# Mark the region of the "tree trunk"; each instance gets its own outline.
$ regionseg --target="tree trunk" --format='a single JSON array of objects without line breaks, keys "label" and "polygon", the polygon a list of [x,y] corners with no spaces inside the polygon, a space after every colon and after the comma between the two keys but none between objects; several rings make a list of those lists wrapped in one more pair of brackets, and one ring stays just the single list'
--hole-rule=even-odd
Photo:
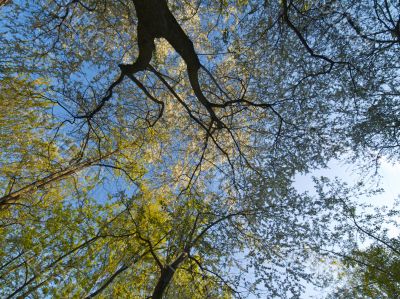
[{"label": "tree trunk", "polygon": [[173,277],[177,268],[181,264],[186,260],[188,256],[186,252],[182,252],[178,257],[173,263],[166,266],[161,270],[161,275],[158,281],[151,297],[153,299],[160,299],[162,298],[166,288],[167,288]]}]

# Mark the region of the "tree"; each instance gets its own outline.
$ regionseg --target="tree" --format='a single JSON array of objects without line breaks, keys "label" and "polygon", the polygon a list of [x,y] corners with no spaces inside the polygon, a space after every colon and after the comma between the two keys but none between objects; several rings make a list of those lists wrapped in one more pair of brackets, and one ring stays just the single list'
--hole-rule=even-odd
[{"label": "tree", "polygon": [[[1,278],[4,282],[3,296],[152,297],[245,297],[250,293],[260,293],[259,286],[263,283],[266,296],[298,297],[311,277],[304,264],[313,252],[319,253],[343,240],[343,232],[351,234],[344,224],[340,231],[332,231],[329,222],[345,220],[348,210],[341,199],[325,201],[307,194],[298,194],[291,185],[295,174],[307,172],[350,150],[357,157],[385,146],[379,138],[375,144],[369,143],[370,128],[386,127],[388,115],[383,113],[384,121],[376,122],[376,117],[368,118],[379,100],[380,111],[388,111],[398,103],[397,81],[399,34],[399,23],[394,17],[399,9],[397,1],[219,1],[74,1],[15,1],[2,8],[1,68],[5,78],[26,78],[7,80],[35,92],[40,100],[31,101],[31,93],[20,93],[18,88],[5,89],[9,95],[0,120],[22,137],[10,142],[7,136],[2,149],[1,187],[4,194],[0,199],[2,259]],[[20,105],[33,113],[19,124],[12,106]],[[255,273],[254,282],[247,274]]]},{"label": "tree", "polygon": [[389,229],[396,230],[399,228],[397,219],[399,211],[398,204],[392,209],[385,211],[385,209],[369,214],[361,215],[352,214],[354,224],[361,237],[367,245],[361,247],[359,243],[355,243],[350,252],[342,254],[336,254],[336,258],[339,258],[338,263],[341,267],[339,274],[340,280],[335,282],[337,287],[330,298],[346,298],[350,297],[359,298],[395,298],[399,296],[400,286],[399,260],[400,250],[398,237],[389,237]]},{"label": "tree", "polygon": [[315,180],[317,193],[321,201],[329,202],[340,201],[343,207],[341,217],[331,222],[335,231],[346,236],[341,242],[330,248],[320,245],[317,250],[319,254],[315,256],[314,263],[316,271],[322,273],[319,283],[323,285],[328,298],[398,298],[399,286],[398,266],[399,258],[398,219],[399,211],[399,200],[395,201],[393,207],[362,204],[367,198],[374,200],[384,190],[374,188],[372,189],[361,181],[352,186],[342,182],[337,178],[333,181],[324,177]]},{"label": "tree", "polygon": [[[0,84],[1,98],[0,120],[2,124],[2,128],[0,132],[0,144],[2,151],[0,158],[1,171],[3,175],[0,182],[1,192],[6,194],[14,191],[15,185],[22,177],[29,175],[25,172],[36,168],[38,172],[45,172],[50,161],[56,159],[56,154],[55,150],[45,138],[46,127],[51,126],[51,121],[46,114],[41,113],[51,105],[42,98],[39,90],[44,83],[39,80],[29,81],[29,79],[20,77],[2,77]],[[41,156],[47,150],[48,158]],[[25,170],[22,165],[26,166]]]},{"label": "tree", "polygon": [[394,298],[398,297],[399,291],[399,284],[400,280],[398,268],[399,268],[398,254],[389,251],[384,247],[372,246],[364,251],[354,251],[352,257],[347,258],[345,266],[354,267],[353,272],[351,275],[348,290],[341,290],[342,293],[353,296],[356,298]]}]

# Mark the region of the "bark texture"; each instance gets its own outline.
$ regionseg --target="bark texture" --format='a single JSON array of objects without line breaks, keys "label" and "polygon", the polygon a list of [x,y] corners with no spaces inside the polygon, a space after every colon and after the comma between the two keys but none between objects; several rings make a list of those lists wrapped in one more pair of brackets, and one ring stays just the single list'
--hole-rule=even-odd
[{"label": "bark texture", "polygon": [[165,38],[183,59],[187,67],[188,78],[194,93],[197,98],[207,110],[210,116],[212,123],[216,124],[217,128],[223,128],[224,125],[214,112],[213,105],[204,95],[201,89],[198,76],[201,64],[195,51],[193,43],[186,34],[173,15],[168,7],[167,0],[132,0],[135,7],[138,20],[137,30],[139,54],[134,64],[127,65],[121,64],[120,67],[122,72],[126,74],[133,74],[139,71],[143,71],[148,67],[155,48],[154,38]]}]

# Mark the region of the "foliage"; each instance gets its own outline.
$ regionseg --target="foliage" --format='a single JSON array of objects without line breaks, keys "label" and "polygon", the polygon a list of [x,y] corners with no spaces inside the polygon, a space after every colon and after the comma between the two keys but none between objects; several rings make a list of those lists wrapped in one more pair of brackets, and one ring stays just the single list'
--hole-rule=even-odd
[{"label": "foliage", "polygon": [[349,267],[355,267],[352,279],[354,280],[349,285],[350,292],[346,292],[357,298],[367,297],[370,298],[394,298],[398,297],[400,288],[400,279],[398,254],[391,252],[384,247],[372,246],[364,251],[356,251],[352,253],[352,257],[347,259],[345,265]]},{"label": "foliage", "polygon": [[46,132],[51,128],[51,116],[45,112],[52,104],[42,97],[40,90],[43,86],[44,82],[40,80],[29,81],[29,79],[20,77],[2,77],[0,83],[0,121],[2,125],[0,132],[0,146],[2,150],[0,157],[0,167],[2,175],[0,183],[0,189],[1,193],[11,192],[15,185],[22,178],[33,174],[28,173],[33,171],[37,174],[45,172],[51,167],[51,163],[56,163],[59,158],[57,151],[46,136]]},{"label": "foliage", "polygon": [[[292,185],[296,174],[309,172],[345,155],[367,167],[383,157],[398,161],[398,83],[400,27],[396,17],[400,9],[398,1],[266,1],[248,0],[147,1],[163,8],[163,12],[143,8],[146,4],[136,1],[44,1],[12,1],[0,7],[0,150],[0,272],[1,296],[43,298],[90,298],[96,296],[107,298],[245,298],[252,294],[266,297],[299,298],[306,283],[317,283],[307,265],[315,255],[326,256],[338,246],[347,247],[348,267],[364,267],[357,260],[383,263],[390,274],[398,261],[379,244],[364,251],[354,250],[357,227],[354,200],[362,193],[363,185],[352,187],[316,180],[316,194],[298,193]],[[377,289],[391,292],[395,282],[386,284],[367,267],[353,279],[374,281]],[[146,53],[141,31],[154,39],[155,49]],[[148,61],[135,70],[145,55]],[[365,235],[376,236],[376,230]]]},{"label": "foliage", "polygon": [[357,214],[354,208],[349,212],[349,216],[357,234],[357,242],[347,245],[347,250],[337,251],[332,251],[330,259],[337,268],[336,277],[333,277],[333,290],[328,298],[394,298],[398,297],[400,284],[399,261],[400,251],[398,233],[399,226],[398,219],[399,211],[398,200],[394,207],[390,209],[385,208],[385,207],[368,212],[368,209],[361,210],[362,212]]}]

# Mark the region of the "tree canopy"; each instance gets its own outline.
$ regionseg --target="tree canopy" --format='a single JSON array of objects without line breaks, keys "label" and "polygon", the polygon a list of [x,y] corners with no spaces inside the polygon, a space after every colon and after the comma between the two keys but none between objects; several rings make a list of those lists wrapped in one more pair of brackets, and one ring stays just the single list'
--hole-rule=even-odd
[{"label": "tree canopy", "polygon": [[[399,289],[397,268],[399,245],[382,227],[373,227],[380,216],[389,224],[398,211],[364,217],[358,198],[376,194],[366,183],[378,171],[381,159],[396,163],[399,159],[399,130],[400,2],[393,0],[334,1],[282,0],[192,0],[118,0],[20,1],[0,1],[0,297],[11,298],[246,298],[253,295],[263,298],[299,298],[309,284],[319,285],[327,279],[316,276],[309,265],[320,257],[339,258],[349,281],[362,281],[365,296],[397,296]],[[315,179],[315,192],[300,192],[293,186],[294,176],[325,167],[332,159],[341,159],[364,170],[363,181],[352,187],[338,181]],[[375,242],[366,249],[359,249],[358,234]],[[351,294],[339,286],[335,294]]]}]

